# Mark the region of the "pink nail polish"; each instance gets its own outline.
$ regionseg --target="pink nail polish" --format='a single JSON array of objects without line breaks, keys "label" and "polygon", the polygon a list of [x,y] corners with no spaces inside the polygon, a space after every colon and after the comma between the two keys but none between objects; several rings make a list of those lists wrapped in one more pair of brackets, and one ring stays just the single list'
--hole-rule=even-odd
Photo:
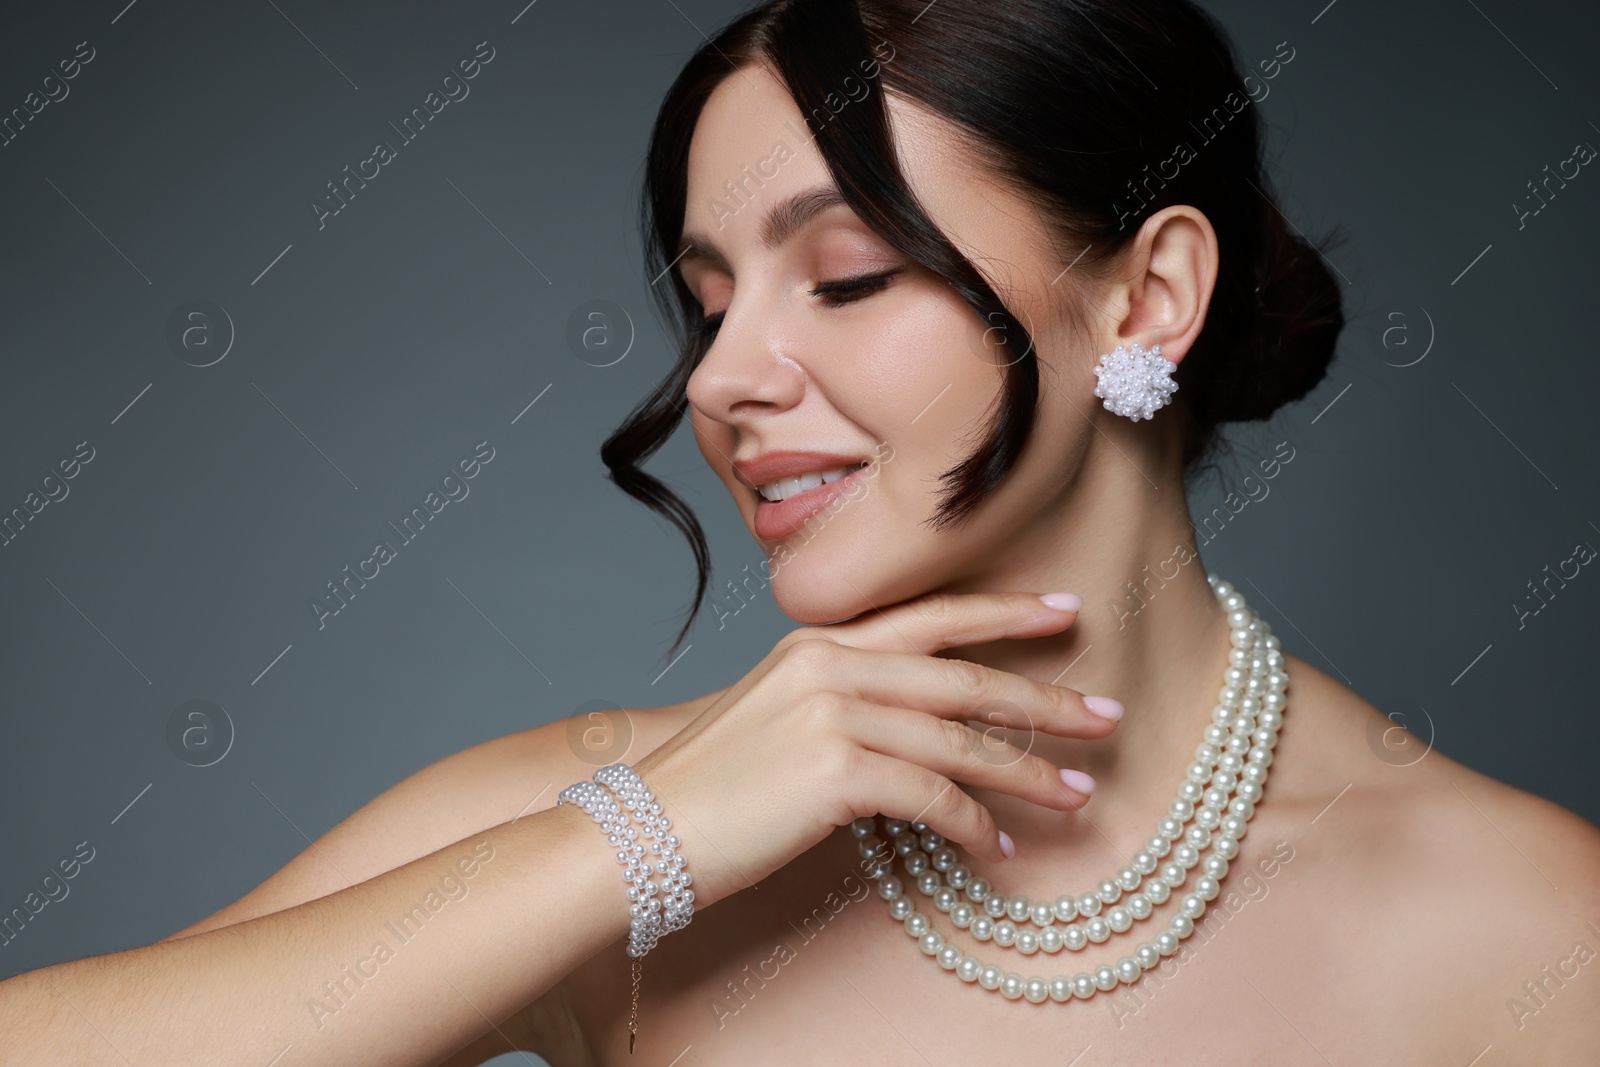
[{"label": "pink nail polish", "polygon": [[998,833],[999,842],[1002,852],[1006,858],[1010,858],[1014,856],[1015,852],[1015,846],[1010,836],[1002,830]]},{"label": "pink nail polish", "polygon": [[1046,593],[1040,596],[1041,601],[1052,608],[1065,611],[1079,611],[1082,605],[1082,598],[1075,593]]},{"label": "pink nail polish", "polygon": [[1103,718],[1115,721],[1120,719],[1124,713],[1124,705],[1115,699],[1105,696],[1084,696],[1083,701],[1086,708],[1092,713]]},{"label": "pink nail polish", "polygon": [[1078,770],[1067,768],[1060,768],[1060,777],[1068,787],[1084,794],[1090,794],[1094,791],[1096,783],[1092,777],[1086,773]]}]

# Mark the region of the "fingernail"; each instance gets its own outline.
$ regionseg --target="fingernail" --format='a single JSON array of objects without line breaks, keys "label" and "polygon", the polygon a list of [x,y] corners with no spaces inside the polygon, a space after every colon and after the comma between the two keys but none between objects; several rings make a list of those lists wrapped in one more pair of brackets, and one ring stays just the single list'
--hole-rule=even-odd
[{"label": "fingernail", "polygon": [[1060,768],[1060,777],[1068,787],[1084,794],[1090,794],[1094,791],[1096,783],[1092,777],[1086,773],[1075,769]]},{"label": "fingernail", "polygon": [[1072,593],[1050,593],[1041,595],[1040,598],[1046,605],[1059,610],[1068,611],[1078,611],[1082,605],[1082,600],[1079,595]]},{"label": "fingernail", "polygon": [[1006,858],[1010,858],[1014,856],[1015,852],[1015,846],[1010,836],[1002,830],[998,833],[999,842],[1002,852]]},{"label": "fingernail", "polygon": [[1122,703],[1112,698],[1105,696],[1084,696],[1083,701],[1086,708],[1091,712],[1103,718],[1114,721],[1119,720],[1123,715],[1125,710]]}]

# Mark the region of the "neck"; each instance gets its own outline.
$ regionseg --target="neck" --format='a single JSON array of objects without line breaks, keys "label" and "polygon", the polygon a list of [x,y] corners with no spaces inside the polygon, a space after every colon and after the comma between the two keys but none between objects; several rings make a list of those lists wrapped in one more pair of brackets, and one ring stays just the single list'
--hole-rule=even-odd
[{"label": "neck", "polygon": [[[1028,731],[1010,731],[1012,743],[1059,766],[1085,771],[1096,779],[1096,789],[1082,816],[1040,807],[1005,793],[973,790],[1023,849],[1031,839],[1046,840],[1085,818],[1120,846],[1146,835],[1171,799],[1207,723],[1228,665],[1229,634],[1225,616],[1208,583],[1182,492],[1152,492],[1144,479],[1131,479],[1124,460],[1114,457],[1121,470],[1088,471],[1036,528],[1020,531],[997,562],[965,575],[945,588],[953,592],[1019,590],[1075,592],[1084,600],[1076,622],[1059,635],[955,647],[941,654],[1122,702],[1126,711],[1115,732],[1101,740],[1081,740]],[[1253,608],[1260,608],[1243,576],[1219,575],[1242,587]]]}]

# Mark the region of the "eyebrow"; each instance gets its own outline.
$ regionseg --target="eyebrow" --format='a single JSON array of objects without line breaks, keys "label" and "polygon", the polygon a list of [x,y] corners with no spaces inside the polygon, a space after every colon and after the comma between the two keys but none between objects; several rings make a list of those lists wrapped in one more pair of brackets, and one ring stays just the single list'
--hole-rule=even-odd
[{"label": "eyebrow", "polygon": [[[819,184],[791,195],[777,203],[762,218],[759,230],[759,241],[767,251],[774,251],[815,217],[829,208],[848,203],[836,187],[830,184]],[[699,259],[729,274],[734,273],[726,257],[709,238],[696,232],[688,232],[680,237],[678,262],[684,259]]]}]

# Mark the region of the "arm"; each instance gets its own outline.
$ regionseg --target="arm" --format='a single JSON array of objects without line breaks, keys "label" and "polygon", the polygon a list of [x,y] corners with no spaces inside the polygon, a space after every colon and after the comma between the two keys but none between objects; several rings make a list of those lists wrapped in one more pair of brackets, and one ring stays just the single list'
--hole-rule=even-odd
[{"label": "arm", "polygon": [[168,941],[242,922],[310,901],[371,878],[493,826],[554,806],[559,787],[588,775],[594,768],[568,756],[564,743],[563,720],[481,742],[422,767],[374,798],[324,833],[255,888],[218,911],[160,940]]},{"label": "arm", "polygon": [[9,1062],[103,1064],[158,1060],[165,1063],[350,1064],[437,1063],[481,1034],[488,1019],[504,1018],[549,989],[582,962],[626,933],[628,921],[617,864],[586,813],[561,806],[502,823],[361,883],[271,914],[126,951],[49,966],[0,982],[0,1023]]}]

